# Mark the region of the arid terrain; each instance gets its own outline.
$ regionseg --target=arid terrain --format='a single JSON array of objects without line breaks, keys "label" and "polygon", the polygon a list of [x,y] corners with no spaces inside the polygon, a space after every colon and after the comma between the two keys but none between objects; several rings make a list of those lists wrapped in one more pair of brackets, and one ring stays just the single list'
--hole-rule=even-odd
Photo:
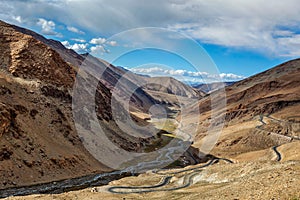
[{"label": "arid terrain", "polygon": [[[206,168],[184,172],[179,174],[172,175],[171,171],[163,173],[169,173],[172,177],[169,184],[160,188],[153,188],[153,192],[136,193],[140,189],[116,189],[117,192],[124,192],[124,194],[113,194],[108,190],[117,186],[146,186],[159,184],[165,175],[158,175],[154,173],[149,173],[143,174],[137,177],[130,177],[111,182],[108,186],[96,187],[86,189],[79,191],[70,192],[62,194],[42,195],[34,195],[27,197],[16,197],[7,199],[100,199],[104,198],[109,199],[186,199],[278,199],[285,199],[294,200],[299,199],[299,192],[300,164],[299,160],[300,156],[297,150],[300,146],[298,142],[282,145],[278,150],[282,152],[283,160],[277,163],[275,154],[270,148],[261,152],[253,152],[256,158],[254,160],[252,155],[242,155],[253,161],[237,161],[233,164],[222,162],[213,165]],[[169,191],[163,191],[184,185],[189,181],[193,182],[191,186]]]},{"label": "arid terrain", "polygon": [[[131,151],[141,151],[149,141],[131,136],[122,132],[114,122],[110,105],[111,101],[111,90],[117,82],[123,72],[118,72],[114,66],[106,66],[97,59],[91,56],[87,59],[85,55],[79,55],[75,51],[67,49],[59,42],[47,39],[29,30],[14,26],[0,21],[0,65],[0,80],[1,84],[0,93],[1,124],[0,135],[0,189],[29,185],[61,180],[108,171],[112,171],[95,159],[83,146],[75,129],[72,110],[72,92],[76,74],[80,65],[85,61],[90,68],[105,67],[103,78],[98,84],[95,100],[97,104],[96,109],[98,122],[104,127],[109,138],[124,149]],[[130,98],[131,112],[143,113],[157,101],[140,87]],[[124,94],[131,93],[131,88],[138,87],[128,79],[125,79],[126,84],[120,92]],[[86,129],[90,129],[89,116],[80,116],[80,124]],[[95,98],[89,94],[82,94],[78,101],[85,101],[89,98]],[[148,123],[132,113],[132,118],[138,123]],[[186,86],[195,95],[199,94],[196,90]],[[94,80],[94,76],[88,75],[84,79]],[[73,112],[80,112],[83,108],[73,108]],[[181,86],[184,84],[177,82]]]},{"label": "arid terrain", "polygon": [[[293,200],[300,199],[300,78],[300,59],[293,60],[256,75],[217,90],[212,86],[208,91],[197,90],[172,78],[152,78],[126,72],[124,69],[115,67],[88,54],[78,54],[74,51],[67,49],[59,42],[47,39],[31,31],[0,21],[0,191],[0,196],[9,199],[288,199]],[[105,68],[104,75],[98,84],[95,98],[88,92],[75,101],[84,102],[93,97],[96,103],[97,122],[91,121],[89,116],[81,116],[79,126],[89,132],[93,123],[99,123],[105,128],[107,136],[118,146],[130,152],[150,151],[161,147],[175,137],[180,143],[185,140],[174,136],[176,128],[188,135],[192,132],[196,132],[192,146],[168,169],[152,170],[133,176],[127,173],[116,176],[108,176],[105,181],[95,178],[102,173],[108,173],[113,170],[94,158],[84,147],[76,131],[73,115],[90,107],[72,107],[73,87],[76,75],[81,76],[79,69],[80,65],[94,69],[99,66]],[[120,129],[115,121],[111,107],[112,91],[121,77],[125,78],[125,83],[118,93],[124,96],[130,94],[129,102],[130,106],[128,113],[122,106],[118,107],[121,118],[127,114],[139,125],[150,125],[149,132],[140,134],[151,134],[153,130],[160,132],[146,139],[131,136]],[[159,120],[152,120],[149,110],[156,103],[168,111],[169,123],[161,125]],[[208,155],[203,157],[208,130],[218,136],[213,148]],[[6,197],[14,194],[14,191],[27,191],[28,196]],[[81,79],[97,81],[91,74],[85,74]],[[48,184],[49,190],[45,190],[44,194],[38,194],[46,185],[35,184]],[[216,134],[220,129],[209,129],[214,125],[221,128],[220,135]],[[224,100],[226,104],[214,105]],[[131,96],[131,89],[138,88]],[[182,105],[186,112],[179,112]],[[87,183],[80,186],[78,180]],[[70,180],[66,185],[61,180]],[[148,85],[139,86],[148,81]],[[36,191],[28,186],[35,186]],[[71,185],[64,190],[63,186]]]}]

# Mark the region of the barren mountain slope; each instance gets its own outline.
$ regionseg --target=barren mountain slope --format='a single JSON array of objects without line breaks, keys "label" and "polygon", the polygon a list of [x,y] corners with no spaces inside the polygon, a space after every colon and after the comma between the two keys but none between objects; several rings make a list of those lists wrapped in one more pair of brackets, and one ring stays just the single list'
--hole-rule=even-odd
[{"label": "barren mountain slope", "polygon": [[[88,65],[90,70],[91,69],[104,68],[107,62],[99,59],[94,58],[91,54],[77,54],[74,50],[65,48],[61,43],[57,41],[52,39],[48,39],[30,30],[20,27],[13,25],[8,24],[0,21],[1,25],[11,31],[16,31],[25,35],[33,38],[41,42],[56,51],[60,55],[63,60],[76,69],[83,65]],[[132,99],[133,106],[141,110],[145,110],[153,104],[156,101],[150,97],[146,92],[140,88],[132,95]],[[121,77],[114,68],[116,68],[112,66],[108,66],[103,73],[100,80],[104,85],[110,89],[114,87],[120,78]],[[127,95],[131,95],[131,88],[135,88],[135,84],[130,81],[130,79],[126,79],[126,86],[125,84],[123,90]]]},{"label": "barren mountain slope", "polygon": [[162,92],[190,98],[199,98],[205,95],[203,94],[205,93],[201,93],[189,86],[173,78],[169,77],[155,77],[149,78],[145,77],[146,80],[150,83],[145,86],[145,89],[149,90]]},{"label": "barren mountain slope", "polygon": [[[275,145],[279,145],[290,141],[292,136],[300,136],[298,125],[300,116],[298,112],[300,103],[300,60],[298,59],[283,64],[264,72],[236,83],[230,86],[226,87],[226,92],[227,106],[219,110],[216,116],[223,116],[225,119],[225,126],[221,136],[213,152],[220,155],[236,155],[245,152],[256,150],[265,149]],[[199,122],[202,127],[203,132],[199,131],[197,145],[201,145],[203,134],[209,124],[207,120],[210,116],[208,110],[210,107],[210,98],[208,97],[199,101],[199,104],[194,106],[191,110],[199,106],[201,113],[200,120],[192,116],[187,121]],[[217,91],[213,94],[221,94],[221,91]]]},{"label": "barren mountain slope", "polygon": [[[99,81],[88,71],[78,71],[79,64],[85,69],[96,70],[105,65],[99,60],[89,56],[88,58],[66,48],[57,41],[47,39],[31,31],[0,21],[0,110],[0,188],[5,188],[54,181],[86,175],[93,173],[111,170],[95,160],[83,146],[76,131],[73,116],[77,115],[78,120],[77,127],[89,133],[93,124],[99,123],[105,134],[116,146],[128,151],[143,151],[153,138],[157,130],[152,126],[139,134],[152,136],[146,139],[127,134],[119,128],[115,121],[115,117],[122,119],[125,115],[130,116],[121,104],[114,105],[119,113],[113,117],[111,104],[112,96],[112,90],[121,76],[108,67]],[[132,111],[147,112],[156,101],[141,88],[136,89],[132,95],[130,91],[137,86],[127,78],[120,89],[116,91],[122,95],[128,94]],[[76,106],[72,107],[72,102],[89,102],[95,98],[95,105]],[[83,89],[90,87],[88,80],[97,84],[96,94]],[[77,84],[84,90],[74,92],[73,87],[76,75],[78,79],[83,81]],[[85,113],[86,110],[95,110],[97,118],[91,120],[91,116]],[[131,116],[137,124],[145,124],[145,121],[136,116]],[[95,134],[93,143],[101,142],[102,139]],[[181,161],[185,162],[192,158],[185,157]],[[74,94],[78,94],[75,99],[73,98]],[[92,131],[99,133],[98,129]]]},{"label": "barren mountain slope", "polygon": [[229,86],[235,83],[236,82],[216,82],[212,83],[206,83],[208,84],[202,83],[204,84],[193,85],[193,89],[194,88],[200,91],[200,92],[202,91],[206,93],[209,93],[214,91],[222,87]]},{"label": "barren mountain slope", "polygon": [[[0,149],[0,188],[5,188],[13,186],[26,185],[41,182],[45,182],[89,174],[109,170],[94,159],[85,149],[81,143],[75,129],[72,113],[72,91],[77,69],[77,64],[83,60],[81,56],[60,46],[59,50],[50,48],[55,44],[61,43],[46,39],[35,33],[0,21],[0,66],[1,70],[0,77],[1,85],[0,100],[1,118]],[[97,105],[96,109],[99,121],[105,129],[108,136],[114,140],[117,145],[121,145],[125,149],[134,151],[138,150],[142,140],[124,134],[113,121],[110,108],[111,98],[111,91],[104,85],[105,81],[98,83],[97,92],[95,98]],[[82,99],[77,99],[79,102],[90,95],[82,95]],[[87,128],[89,121],[81,121]],[[81,120],[88,120],[88,116],[83,116]],[[91,76],[87,75],[86,79],[95,79]],[[151,105],[151,99],[147,101]]]},{"label": "barren mountain slope", "polygon": [[18,32],[5,23],[1,22],[0,31],[0,55],[1,71],[0,75],[1,89],[1,110],[0,157],[1,179],[0,188],[15,186],[60,179],[87,174],[93,172],[107,169],[91,157],[87,151],[82,146],[76,133],[72,119],[71,106],[71,97],[70,92],[75,76],[75,70],[63,60],[56,51],[30,36]]},{"label": "barren mountain slope", "polygon": [[116,67],[100,59],[103,62],[116,73],[120,75],[125,77],[134,83],[140,86],[145,90],[152,96],[157,100],[158,100],[156,94],[157,92],[162,93],[174,95],[181,97],[183,97],[199,99],[205,95],[205,93],[201,91],[195,89],[190,86],[183,83],[171,77],[154,77],[139,75],[120,67]]},{"label": "barren mountain slope", "polygon": [[[300,136],[299,91],[300,60],[294,60],[235,84],[226,88],[228,106],[222,110],[218,110],[216,116],[224,115],[226,121],[220,137],[211,153],[216,156],[230,159],[233,163],[225,160],[210,164],[212,160],[206,165],[200,164],[170,171],[149,172],[135,177],[130,177],[111,182],[108,186],[98,187],[56,195],[35,195],[27,198],[48,199],[54,198],[63,199],[71,199],[75,198],[88,199],[106,198],[111,199],[227,199],[277,199],[292,200],[300,198],[299,187]],[[196,123],[200,124],[199,132],[193,145],[201,149],[204,134],[210,123],[210,97],[206,97],[189,110],[191,115],[184,119],[190,129],[195,128]],[[202,112],[200,116],[194,114],[194,110],[199,107]],[[216,97],[220,98],[220,91],[215,91]]]}]

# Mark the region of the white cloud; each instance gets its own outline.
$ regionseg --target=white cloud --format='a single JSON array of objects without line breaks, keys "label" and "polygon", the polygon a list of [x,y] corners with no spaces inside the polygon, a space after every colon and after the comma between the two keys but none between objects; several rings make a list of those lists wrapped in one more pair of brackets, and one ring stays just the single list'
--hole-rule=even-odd
[{"label": "white cloud", "polygon": [[13,23],[18,24],[20,20],[16,19],[19,15],[20,17],[21,19],[22,17],[20,15],[22,13],[18,13],[15,9],[14,5],[11,2],[7,1],[1,1],[0,6],[0,11],[1,9],[0,15],[0,19],[5,21],[9,23]]},{"label": "white cloud", "polygon": [[71,40],[82,43],[85,43],[86,41],[87,40],[75,38],[72,38]]},{"label": "white cloud", "polygon": [[90,40],[90,43],[93,44],[100,45],[105,43],[106,41],[106,39],[104,38],[94,38]]},{"label": "white cloud", "polygon": [[221,73],[220,76],[223,80],[224,79],[229,80],[227,79],[232,80],[240,80],[246,77],[243,76],[230,73],[225,74],[227,73]]},{"label": "white cloud", "polygon": [[108,52],[111,52],[102,45],[95,45],[97,46],[93,46],[90,48],[91,52],[91,53],[96,54],[110,53]]},{"label": "white cloud", "polygon": [[76,28],[71,26],[67,26],[67,30],[78,34],[81,34],[82,35],[86,33]]},{"label": "white cloud", "polygon": [[107,49],[107,45],[112,46],[117,46],[117,42],[115,41],[109,41],[105,38],[104,38],[98,37],[100,38],[95,38],[91,39],[89,43],[92,44],[96,45],[94,47],[93,45],[90,49],[91,53],[94,54],[98,54],[103,55],[103,53],[110,53],[110,51],[111,50]]},{"label": "white cloud", "polygon": [[117,46],[117,42],[115,41],[107,41],[106,43],[111,46]]},{"label": "white cloud", "polygon": [[206,72],[194,72],[188,71],[187,74],[192,77],[198,77],[207,76],[210,75]]},{"label": "white cloud", "polygon": [[165,71],[165,70],[159,67],[154,67],[150,68],[131,68],[133,69],[127,68],[133,72],[138,73],[149,74],[160,73],[164,73]]},{"label": "white cloud", "polygon": [[85,52],[92,52],[90,53],[95,54],[102,55],[104,53],[110,53],[109,49],[108,49],[103,45],[102,44],[89,47],[89,45],[88,43],[84,43],[85,41],[86,40],[78,39],[72,39],[73,41],[82,42],[80,43],[76,43],[72,44],[71,45],[69,41],[63,41],[61,42],[66,48],[75,50],[76,51],[80,53]]},{"label": "white cloud", "polygon": [[21,17],[22,16],[14,16],[12,17],[16,22],[20,23],[24,22],[23,21]]},{"label": "white cloud", "polygon": [[158,76],[170,76],[182,81],[189,82],[218,82],[222,80],[223,81],[237,81],[245,78],[244,76],[238,75],[231,73],[211,74],[210,74],[206,72],[199,72],[189,71],[180,69],[174,70],[176,69],[166,69],[159,67],[154,67],[144,68],[140,67],[142,68],[127,68],[131,71],[135,73],[153,76],[153,77]]},{"label": "white cloud", "polygon": [[[159,1],[131,0],[126,1],[118,0],[112,0],[108,2],[90,0],[80,1],[75,1],[65,0],[55,1],[51,0],[39,1],[2,0],[0,6],[0,18],[10,21],[15,21],[12,16],[19,16],[23,20],[29,21],[41,16],[48,19],[61,22],[72,22],[72,27],[80,26],[94,33],[97,33],[107,37],[128,29],[140,27],[167,27],[177,31],[181,31],[205,43],[209,43],[228,47],[248,49],[266,54],[278,56],[300,56],[298,48],[295,48],[293,42],[288,42],[298,37],[300,26],[300,11],[299,0],[287,0],[283,1],[263,0],[253,0],[249,1],[241,0],[228,0],[224,1],[216,0],[175,0]],[[55,32],[52,25],[46,23],[44,31],[50,33]],[[98,41],[97,45],[104,44]]]},{"label": "white cloud", "polygon": [[54,22],[50,20],[51,21],[48,21],[42,18],[38,18],[40,19],[38,20],[37,25],[41,27],[42,28],[41,33],[47,35],[56,35],[59,33],[55,32],[55,24]]},{"label": "white cloud", "polygon": [[77,44],[79,43],[70,44],[69,41],[63,41],[61,42],[66,48],[70,49],[74,49],[73,50],[80,53],[87,52],[88,52],[88,46],[87,42],[86,44]]},{"label": "white cloud", "polygon": [[61,42],[65,47],[69,48],[70,47],[70,43],[67,41],[63,41]]},{"label": "white cloud", "polygon": [[277,40],[279,44],[283,49],[282,54],[282,56],[293,57],[300,56],[300,34],[293,34],[289,37],[281,37],[277,39]]},{"label": "white cloud", "polygon": [[88,50],[87,51],[88,44],[80,44],[76,43],[72,45],[71,48],[72,49],[78,52],[87,52]]},{"label": "white cloud", "polygon": [[292,31],[284,30],[275,30],[273,33],[274,36],[279,37],[288,37],[293,35],[294,33]]}]

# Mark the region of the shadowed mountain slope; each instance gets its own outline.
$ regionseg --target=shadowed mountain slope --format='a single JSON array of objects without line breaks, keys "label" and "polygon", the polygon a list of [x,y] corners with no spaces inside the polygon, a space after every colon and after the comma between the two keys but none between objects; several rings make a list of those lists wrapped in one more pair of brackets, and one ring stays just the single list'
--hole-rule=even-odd
[{"label": "shadowed mountain slope", "polygon": [[[0,21],[0,80],[1,84],[0,95],[0,165],[1,171],[0,176],[0,188],[30,184],[67,178],[110,170],[94,159],[83,146],[76,131],[72,111],[72,92],[79,65],[83,62],[84,58],[73,51],[67,49],[58,42],[53,40],[49,40],[31,31]],[[110,84],[115,82],[114,77],[109,76],[107,71],[108,80],[102,79],[98,84],[96,95],[90,94],[82,95],[82,99],[76,101],[83,101],[87,98],[95,98],[97,118],[106,131],[107,137],[111,138],[117,146],[130,151],[139,151],[142,142],[147,142],[142,139],[127,135],[118,128],[113,119],[111,111],[111,92]],[[146,109],[154,104],[154,100],[141,89],[132,98],[133,106],[137,109]],[[90,124],[88,116],[82,116],[80,123],[88,129]],[[81,78],[95,80],[91,73]],[[88,61],[89,67],[97,67],[94,63]],[[128,80],[128,85],[135,85]],[[80,110],[85,108],[76,108]]]}]

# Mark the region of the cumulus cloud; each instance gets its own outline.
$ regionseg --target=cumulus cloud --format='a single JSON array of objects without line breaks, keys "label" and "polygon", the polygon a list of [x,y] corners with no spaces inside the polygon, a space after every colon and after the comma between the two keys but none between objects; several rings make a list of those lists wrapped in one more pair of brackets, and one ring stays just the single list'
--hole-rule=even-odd
[{"label": "cumulus cloud", "polygon": [[110,51],[107,47],[107,45],[112,46],[117,46],[117,42],[112,40],[110,41],[109,41],[105,38],[101,38],[101,37],[99,38],[92,38],[89,43],[95,45],[90,48],[91,53],[94,54],[99,54],[99,52],[102,56],[103,53],[110,53]]},{"label": "cumulus cloud", "polygon": [[239,75],[238,75],[231,73],[221,73],[220,76],[223,80],[224,79],[229,80],[227,79],[232,80],[240,80],[246,77]]},{"label": "cumulus cloud", "polygon": [[85,43],[86,41],[87,40],[75,38],[72,38],[71,40],[82,43]]},{"label": "cumulus cloud", "polygon": [[142,68],[126,68],[133,72],[138,74],[149,75],[154,77],[157,76],[169,76],[174,77],[179,80],[187,82],[209,82],[230,81],[237,81],[245,78],[244,76],[238,75],[231,73],[211,74],[210,74],[206,72],[197,72],[180,69],[174,70],[176,69],[165,69],[161,67],[154,67],[144,68],[140,67]]},{"label": "cumulus cloud", "polygon": [[106,41],[106,39],[104,38],[94,38],[90,40],[90,43],[93,44],[100,45],[105,43]]},{"label": "cumulus cloud", "polygon": [[45,20],[47,19],[39,18],[37,24],[39,26],[42,28],[41,33],[47,35],[56,35],[59,33],[55,32],[55,24],[54,22],[50,20],[49,21]]},{"label": "cumulus cloud", "polygon": [[[63,0],[59,1],[48,0],[42,1],[37,1],[3,0],[0,5],[0,9],[5,13],[0,13],[1,18],[13,21],[13,16],[19,16],[23,19],[27,20],[41,16],[45,18],[67,23],[73,27],[79,26],[95,33],[100,33],[104,36],[108,37],[113,34],[133,28],[142,27],[163,27],[168,28],[185,33],[205,43],[220,45],[228,47],[248,49],[277,56],[300,56],[299,51],[294,45],[298,45],[289,41],[299,37],[300,17],[300,8],[298,0],[273,1],[274,0],[253,0],[249,1],[241,0],[229,0],[225,1],[215,0],[187,0],[185,1],[179,0],[155,1],[139,0],[141,1],[131,0],[126,1],[118,0],[112,0],[107,2],[90,0],[78,1]],[[50,24],[45,24],[44,32],[53,33],[53,30],[47,28]],[[102,44],[98,42],[97,45]]]},{"label": "cumulus cloud", "polygon": [[90,50],[92,54],[100,54],[107,53],[111,52],[102,45],[95,45],[97,46],[92,46],[90,49]]},{"label": "cumulus cloud", "polygon": [[74,49],[73,50],[80,53],[87,52],[88,52],[88,45],[87,43],[85,44],[73,43],[75,44],[70,44],[69,41],[63,41],[61,42],[66,48],[70,49]]},{"label": "cumulus cloud", "polygon": [[71,32],[72,32],[83,35],[84,34],[86,33],[76,28],[71,26],[67,26],[67,30]]},{"label": "cumulus cloud", "polygon": [[70,47],[70,43],[67,41],[63,41],[61,42],[65,47],[69,48]]},{"label": "cumulus cloud", "polygon": [[87,51],[88,44],[80,44],[76,43],[72,45],[71,48],[72,49],[78,52],[87,52],[88,50]]},{"label": "cumulus cloud", "polygon": [[[87,42],[83,39],[81,39],[73,38],[72,41],[78,42],[80,43],[76,43],[72,44],[68,41],[63,41],[61,42],[66,48],[75,50],[76,51],[80,53],[85,52],[91,52],[92,54],[99,55],[103,55],[103,53],[110,53],[110,50],[106,48],[105,43],[106,45],[106,39],[104,38],[95,38],[90,41],[90,43],[84,43]],[[92,44],[97,44],[93,46],[91,46],[89,45]]]}]

